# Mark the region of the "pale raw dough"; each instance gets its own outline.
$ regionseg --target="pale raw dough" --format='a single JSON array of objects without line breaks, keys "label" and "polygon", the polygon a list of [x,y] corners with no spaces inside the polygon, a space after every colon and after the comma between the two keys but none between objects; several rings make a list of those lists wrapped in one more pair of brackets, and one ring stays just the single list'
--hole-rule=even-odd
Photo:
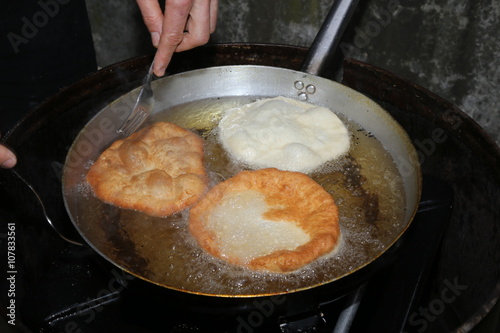
[{"label": "pale raw dough", "polygon": [[274,167],[283,170],[303,172],[309,172],[326,162],[337,158],[349,151],[350,143],[349,132],[341,120],[330,109],[283,97],[277,97],[269,99],[264,99],[239,107],[227,110],[224,114],[219,124],[219,137],[223,146],[235,160],[242,162],[254,168]]}]

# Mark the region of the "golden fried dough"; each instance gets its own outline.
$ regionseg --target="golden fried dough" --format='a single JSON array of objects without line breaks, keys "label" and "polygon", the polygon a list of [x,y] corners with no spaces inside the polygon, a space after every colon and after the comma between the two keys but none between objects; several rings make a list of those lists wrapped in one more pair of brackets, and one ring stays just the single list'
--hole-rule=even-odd
[{"label": "golden fried dough", "polygon": [[332,251],[338,245],[340,234],[338,222],[338,210],[331,195],[312,179],[301,173],[268,168],[254,171],[242,171],[235,176],[215,186],[190,209],[189,230],[202,248],[212,255],[234,264],[261,271],[280,272],[288,272],[296,270]]},{"label": "golden fried dough", "polygon": [[123,208],[137,210],[153,216],[165,217],[182,210],[196,202],[206,189],[207,183],[207,177],[203,164],[203,140],[195,134],[174,124],[165,122],[158,122],[142,129],[126,138],[115,142],[106,150],[100,156],[91,167],[87,175],[87,181],[92,187],[96,196],[106,202]]}]

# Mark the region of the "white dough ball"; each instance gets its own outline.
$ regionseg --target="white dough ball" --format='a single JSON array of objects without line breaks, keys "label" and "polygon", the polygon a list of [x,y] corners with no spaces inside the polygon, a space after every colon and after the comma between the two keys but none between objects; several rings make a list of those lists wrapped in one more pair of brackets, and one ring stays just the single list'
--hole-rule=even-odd
[{"label": "white dough ball", "polygon": [[234,159],[255,168],[263,168],[272,167],[287,171],[309,172],[326,162],[337,158],[348,152],[350,145],[350,138],[347,128],[339,118],[329,109],[283,97],[277,97],[261,100],[228,110],[224,113],[219,125],[219,137],[223,146]]}]

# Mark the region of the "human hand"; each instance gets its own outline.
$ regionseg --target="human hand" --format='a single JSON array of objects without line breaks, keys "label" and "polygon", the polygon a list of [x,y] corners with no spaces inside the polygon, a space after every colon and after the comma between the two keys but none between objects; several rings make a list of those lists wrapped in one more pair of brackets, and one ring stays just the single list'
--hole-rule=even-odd
[{"label": "human hand", "polygon": [[14,167],[17,162],[16,155],[15,157],[14,153],[4,146],[0,144],[0,166],[5,169]]},{"label": "human hand", "polygon": [[218,0],[165,0],[165,9],[163,14],[157,0],[136,0],[139,7],[145,23],[151,35],[153,45],[158,48],[154,60],[154,66],[153,70],[156,76],[163,76],[174,52],[181,52],[204,44],[208,42],[210,35],[215,29],[217,17],[218,5]]}]

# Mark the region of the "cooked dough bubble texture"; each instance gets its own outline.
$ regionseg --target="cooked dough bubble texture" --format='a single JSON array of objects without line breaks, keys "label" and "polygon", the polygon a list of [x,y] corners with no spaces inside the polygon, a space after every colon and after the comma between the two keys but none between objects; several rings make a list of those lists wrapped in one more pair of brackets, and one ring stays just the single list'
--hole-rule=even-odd
[{"label": "cooked dough bubble texture", "polygon": [[163,217],[171,215],[192,205],[205,192],[207,185],[207,177],[203,163],[203,140],[195,134],[174,124],[165,122],[158,122],[147,127],[122,140],[115,141],[107,150],[106,149],[91,167],[87,175],[87,181],[92,187],[97,197],[106,202],[123,208],[141,211],[150,215]]},{"label": "cooked dough bubble texture", "polygon": [[285,171],[274,168],[267,168],[253,171],[243,171],[214,187],[191,208],[189,219],[189,230],[202,248],[209,253],[232,264],[249,268],[253,270],[283,273],[299,269],[336,249],[340,238],[340,228],[338,222],[338,209],[332,197],[320,185],[303,173]]}]

